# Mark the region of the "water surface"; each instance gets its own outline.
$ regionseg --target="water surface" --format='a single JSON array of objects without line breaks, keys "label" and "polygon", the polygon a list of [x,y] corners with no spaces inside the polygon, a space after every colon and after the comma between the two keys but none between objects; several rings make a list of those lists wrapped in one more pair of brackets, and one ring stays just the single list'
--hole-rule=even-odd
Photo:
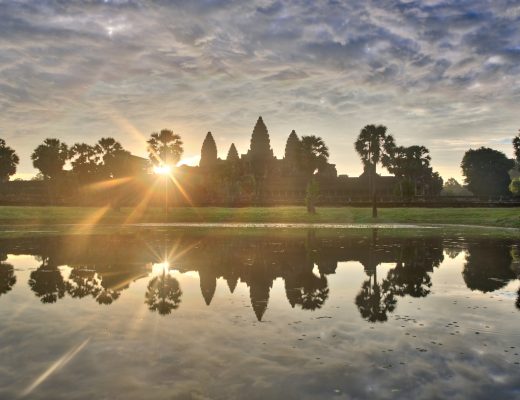
[{"label": "water surface", "polygon": [[0,398],[63,399],[185,399],[275,398],[294,399],[341,399],[520,398],[519,283],[520,265],[518,237],[493,234],[447,233],[437,229],[412,230],[366,229],[213,229],[170,227],[142,227],[120,233],[29,235],[0,238]]}]

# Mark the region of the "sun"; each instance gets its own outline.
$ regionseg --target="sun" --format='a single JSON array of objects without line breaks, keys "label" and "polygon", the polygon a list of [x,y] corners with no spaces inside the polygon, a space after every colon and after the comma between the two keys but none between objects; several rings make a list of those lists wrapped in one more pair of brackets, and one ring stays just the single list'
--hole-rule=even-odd
[{"label": "sun", "polygon": [[170,173],[171,171],[171,166],[167,165],[158,165],[153,167],[153,172],[156,174],[161,175],[165,175]]}]

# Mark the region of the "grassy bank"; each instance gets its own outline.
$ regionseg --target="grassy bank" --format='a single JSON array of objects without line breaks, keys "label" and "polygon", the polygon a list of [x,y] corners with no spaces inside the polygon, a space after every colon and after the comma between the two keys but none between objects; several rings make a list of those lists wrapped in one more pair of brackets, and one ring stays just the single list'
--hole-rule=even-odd
[{"label": "grassy bank", "polygon": [[34,224],[42,225],[55,224],[125,224],[149,222],[189,222],[230,223],[234,222],[310,223],[401,223],[428,224],[477,225],[516,228],[520,228],[520,210],[513,208],[383,208],[379,210],[379,218],[372,220],[370,208],[335,208],[329,207],[319,208],[316,215],[308,215],[304,207],[282,207],[218,208],[214,207],[200,208],[171,208],[167,216],[163,209],[155,208],[140,211],[130,208],[124,208],[119,211],[103,208],[73,207],[21,207],[7,206],[0,208],[0,224],[5,225]]}]

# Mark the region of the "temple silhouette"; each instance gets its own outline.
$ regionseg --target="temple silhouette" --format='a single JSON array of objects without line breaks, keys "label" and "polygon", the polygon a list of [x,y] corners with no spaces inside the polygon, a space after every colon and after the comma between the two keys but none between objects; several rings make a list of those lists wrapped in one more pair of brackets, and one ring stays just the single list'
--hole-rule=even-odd
[{"label": "temple silhouette", "polygon": [[[270,135],[266,125],[260,115],[252,131],[249,149],[240,155],[234,143],[230,145],[226,159],[218,158],[218,149],[212,133],[208,132],[202,144],[199,167],[180,166],[179,180],[198,203],[231,204],[249,204],[253,203],[270,204],[297,204],[303,202],[309,180],[308,173],[300,166],[298,150],[299,139],[294,129],[287,138],[283,159],[276,158],[270,143]],[[319,184],[321,203],[346,203],[369,199],[369,172],[365,170],[360,177],[351,177],[338,173],[335,165],[328,162],[318,168],[314,176]],[[396,177],[376,175],[378,195],[392,197],[396,181]]]}]

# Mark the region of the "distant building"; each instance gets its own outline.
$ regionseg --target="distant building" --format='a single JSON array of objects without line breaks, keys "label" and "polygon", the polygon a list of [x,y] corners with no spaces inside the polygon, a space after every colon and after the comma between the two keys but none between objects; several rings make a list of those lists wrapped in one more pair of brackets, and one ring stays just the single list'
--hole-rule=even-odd
[{"label": "distant building", "polygon": [[[231,145],[226,160],[217,159],[217,149],[213,136],[209,132],[203,142],[199,167],[191,169],[191,173],[205,177],[219,172],[222,179],[219,183],[219,189],[232,185],[229,179],[235,179],[239,185],[237,198],[239,203],[254,201],[270,204],[291,204],[304,201],[308,178],[298,166],[295,147],[298,143],[299,139],[294,129],[287,138],[284,158],[280,159],[276,158],[270,145],[270,139],[269,132],[262,118],[259,117],[252,132],[249,149],[239,157],[235,145]],[[316,177],[320,186],[320,196],[323,201],[332,203],[339,202],[345,203],[359,201],[367,201],[369,196],[369,189],[368,176],[366,170],[360,177],[349,177],[345,175],[338,175],[335,165],[328,163],[317,172]],[[393,196],[396,178],[392,176],[383,176],[377,175],[378,182],[377,187],[378,197]],[[216,190],[206,200],[210,202],[221,202],[223,194]],[[248,182],[253,182],[255,191],[247,196],[244,189]],[[236,171],[236,176],[226,178],[226,174],[234,164]]]}]

